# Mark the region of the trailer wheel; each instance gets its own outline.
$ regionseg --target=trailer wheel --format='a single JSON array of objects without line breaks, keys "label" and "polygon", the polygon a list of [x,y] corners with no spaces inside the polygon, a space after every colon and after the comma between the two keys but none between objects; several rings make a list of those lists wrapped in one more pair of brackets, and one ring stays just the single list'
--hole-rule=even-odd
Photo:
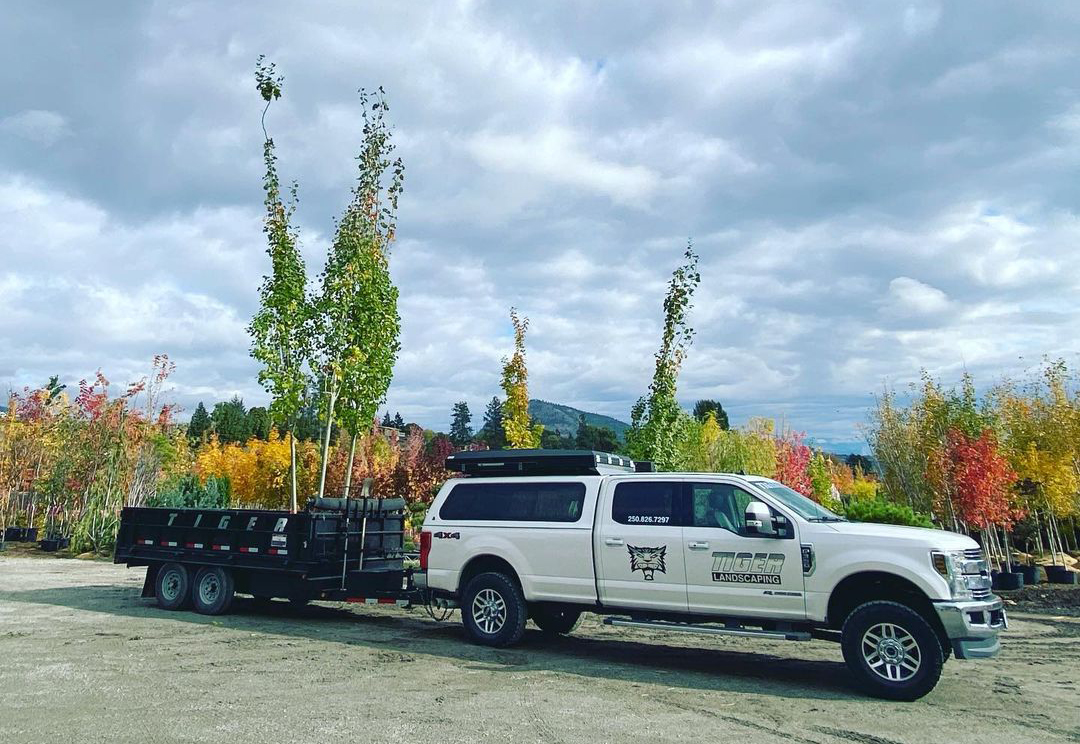
[{"label": "trailer wheel", "polygon": [[500,573],[490,572],[478,575],[469,582],[464,591],[461,612],[464,627],[470,639],[479,644],[498,647],[505,647],[517,643],[524,633],[527,616],[527,607],[521,591],[512,579]]},{"label": "trailer wheel", "polygon": [[940,677],[945,657],[937,633],[919,613],[903,604],[887,601],[871,601],[856,607],[845,620],[842,628],[841,642],[844,659],[862,688],[873,696],[890,700],[911,701],[923,697],[935,687]]},{"label": "trailer wheel", "polygon": [[539,605],[532,610],[532,619],[545,635],[559,635],[571,633],[578,626],[582,614],[581,610],[574,609],[569,607],[553,605]]},{"label": "trailer wheel", "polygon": [[228,569],[221,567],[204,567],[197,572],[191,591],[194,607],[198,613],[210,615],[220,615],[228,611],[234,599],[234,584],[232,574]]},{"label": "trailer wheel", "polygon": [[188,608],[191,602],[190,575],[187,567],[177,563],[169,563],[162,566],[157,572],[155,580],[155,597],[160,608],[167,610],[179,610]]}]

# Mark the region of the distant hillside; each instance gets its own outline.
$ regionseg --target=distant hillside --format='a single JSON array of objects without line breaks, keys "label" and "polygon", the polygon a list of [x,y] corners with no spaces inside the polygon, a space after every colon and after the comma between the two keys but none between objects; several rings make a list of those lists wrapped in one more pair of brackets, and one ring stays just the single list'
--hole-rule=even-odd
[{"label": "distant hillside", "polygon": [[535,399],[530,399],[529,404],[529,414],[536,423],[543,424],[546,430],[556,430],[563,435],[576,435],[578,429],[579,417],[584,414],[586,423],[592,426],[609,428],[613,430],[620,441],[624,441],[629,424],[611,417],[584,411],[568,406]]}]

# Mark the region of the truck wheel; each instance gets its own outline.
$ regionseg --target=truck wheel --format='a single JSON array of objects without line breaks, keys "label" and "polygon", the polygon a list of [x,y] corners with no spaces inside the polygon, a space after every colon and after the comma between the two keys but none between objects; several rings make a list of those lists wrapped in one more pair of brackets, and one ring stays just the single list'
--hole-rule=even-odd
[{"label": "truck wheel", "polygon": [[158,604],[162,609],[171,610],[185,609],[190,606],[191,599],[190,582],[190,575],[187,567],[177,563],[169,563],[164,565],[158,570],[155,582],[155,596]]},{"label": "truck wheel", "polygon": [[505,647],[517,643],[523,635],[527,618],[527,607],[521,591],[512,579],[500,573],[489,572],[480,574],[471,580],[464,590],[461,612],[464,627],[470,639],[479,644],[498,647]]},{"label": "truck wheel", "polygon": [[582,614],[581,610],[553,605],[537,605],[532,612],[532,619],[545,635],[557,635],[571,633],[579,623]]},{"label": "truck wheel", "polygon": [[923,697],[935,687],[941,674],[944,658],[937,633],[919,613],[905,605],[889,601],[872,601],[856,607],[844,622],[841,633],[841,643],[845,662],[860,684],[873,696],[892,700],[911,701]]},{"label": "truck wheel", "polygon": [[192,589],[192,598],[195,610],[201,614],[214,615],[220,615],[228,611],[234,599],[234,584],[231,572],[227,569],[220,567],[204,567],[197,572]]}]

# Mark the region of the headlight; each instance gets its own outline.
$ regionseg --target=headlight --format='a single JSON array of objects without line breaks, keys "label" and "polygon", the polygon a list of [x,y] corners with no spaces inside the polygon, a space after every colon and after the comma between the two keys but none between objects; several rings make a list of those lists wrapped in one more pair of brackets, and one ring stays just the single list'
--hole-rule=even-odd
[{"label": "headlight", "polygon": [[965,550],[954,550],[950,551],[932,551],[930,555],[932,567],[948,582],[952,600],[971,600],[976,598],[976,591],[982,598],[989,593],[990,579],[986,561],[981,558],[973,558]]}]

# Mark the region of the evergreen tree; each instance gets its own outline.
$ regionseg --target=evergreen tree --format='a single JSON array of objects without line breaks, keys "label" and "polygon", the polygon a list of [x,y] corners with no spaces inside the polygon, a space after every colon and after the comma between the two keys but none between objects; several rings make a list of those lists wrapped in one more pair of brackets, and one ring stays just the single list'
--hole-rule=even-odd
[{"label": "evergreen tree", "polygon": [[492,449],[501,449],[505,447],[505,434],[503,428],[503,410],[502,403],[497,396],[493,396],[485,410],[482,427],[477,436]]},{"label": "evergreen tree", "polygon": [[460,401],[453,406],[453,410],[452,421],[450,429],[450,439],[455,445],[462,446],[469,443],[472,439],[473,433],[471,426],[472,416],[466,401]]},{"label": "evergreen tree", "polygon": [[265,407],[253,407],[247,413],[249,428],[252,436],[264,441],[269,441],[272,423],[269,413]]},{"label": "evergreen tree", "polygon": [[203,403],[200,400],[191,418],[187,431],[187,435],[192,444],[195,444],[202,440],[204,436],[211,427],[211,422],[210,417]]},{"label": "evergreen tree", "polygon": [[573,443],[576,448],[613,453],[617,452],[619,448],[618,438],[614,431],[608,427],[590,426],[585,420],[585,416],[580,415],[578,431]]},{"label": "evergreen tree", "polygon": [[540,444],[540,448],[545,449],[575,449],[575,438],[563,435],[556,429],[549,429],[545,428],[541,433]]},{"label": "evergreen tree", "polygon": [[216,404],[210,416],[214,431],[221,442],[226,443],[245,443],[251,436],[251,429],[245,406],[241,398],[235,395],[231,401]]},{"label": "evergreen tree", "polygon": [[401,412],[396,412],[393,421],[393,427],[399,430],[405,430],[406,425],[400,413]]},{"label": "evergreen tree", "polygon": [[708,399],[703,399],[696,402],[693,411],[693,417],[703,424],[710,412],[714,415],[718,424],[722,430],[729,430],[729,422],[728,415],[719,401]]},{"label": "evergreen tree", "polygon": [[384,416],[381,422],[381,426],[385,428],[392,428],[394,423],[390,416],[389,411],[387,411]]}]

